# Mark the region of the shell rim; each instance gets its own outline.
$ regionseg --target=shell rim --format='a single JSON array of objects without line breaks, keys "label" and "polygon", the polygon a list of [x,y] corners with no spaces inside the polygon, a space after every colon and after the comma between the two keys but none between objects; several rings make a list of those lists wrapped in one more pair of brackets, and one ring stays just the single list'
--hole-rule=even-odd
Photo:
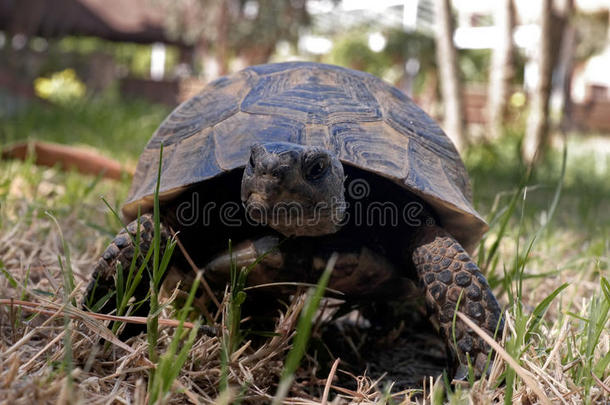
[{"label": "shell rim", "polygon": [[[382,172],[370,170],[368,171],[375,175],[389,180],[395,184],[421,198],[435,210],[437,214],[441,219],[441,226],[446,227],[443,223],[446,215],[441,215],[439,211],[448,210],[458,217],[466,217],[474,220],[469,226],[474,228],[475,226],[479,229],[472,229],[472,233],[476,233],[476,237],[472,238],[473,242],[469,244],[465,244],[460,241],[471,255],[484,234],[489,230],[489,225],[472,206],[472,212],[467,212],[461,209],[451,202],[423,192],[398,181]],[[135,220],[138,214],[139,209],[140,213],[151,212],[153,207],[154,194],[149,194],[139,198],[126,201],[122,206],[121,210],[126,221],[129,222]],[[181,186],[165,190],[160,190],[159,195],[160,204],[162,205],[179,197],[181,193],[201,183],[216,177],[235,171],[244,170],[245,164],[232,169],[223,171],[214,175],[207,176],[199,181]],[[349,162],[341,160],[342,164],[358,168],[359,167]]]}]

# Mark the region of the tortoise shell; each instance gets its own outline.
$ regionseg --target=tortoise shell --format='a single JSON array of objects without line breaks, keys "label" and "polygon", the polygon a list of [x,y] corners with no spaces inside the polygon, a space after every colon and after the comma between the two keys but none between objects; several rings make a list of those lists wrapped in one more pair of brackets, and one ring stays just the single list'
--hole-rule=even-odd
[{"label": "tortoise shell", "polygon": [[257,142],[286,142],[323,147],[335,153],[344,165],[356,167],[389,179],[425,200],[435,210],[443,225],[470,252],[487,229],[487,225],[473,207],[471,191],[465,168],[453,144],[434,120],[398,89],[369,74],[336,66],[305,62],[289,62],[255,66],[213,81],[198,94],[176,108],[164,121],[151,138],[140,157],[127,200],[122,210],[126,219],[131,221],[136,217],[139,206],[143,212],[151,210],[158,170],[160,145],[164,146],[160,190],[160,201],[172,200],[189,186],[245,166],[249,158],[250,146]]}]

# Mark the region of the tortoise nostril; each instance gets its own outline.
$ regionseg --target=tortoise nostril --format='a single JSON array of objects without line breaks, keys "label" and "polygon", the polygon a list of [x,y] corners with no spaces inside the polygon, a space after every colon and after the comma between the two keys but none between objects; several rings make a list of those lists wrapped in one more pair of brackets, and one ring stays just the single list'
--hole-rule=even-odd
[{"label": "tortoise nostril", "polygon": [[260,167],[257,174],[261,176],[265,176],[266,177],[271,175],[271,170],[265,167]]},{"label": "tortoise nostril", "polygon": [[258,172],[257,171],[257,175],[264,179],[266,179],[266,181],[275,181],[280,180],[284,177],[283,176],[282,172],[278,170],[262,170]]}]

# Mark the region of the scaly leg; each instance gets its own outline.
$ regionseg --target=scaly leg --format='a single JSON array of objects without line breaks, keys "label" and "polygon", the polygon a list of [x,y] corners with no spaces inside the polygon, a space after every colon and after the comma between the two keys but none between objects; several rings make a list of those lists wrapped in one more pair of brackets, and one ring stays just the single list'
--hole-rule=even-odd
[{"label": "scaly leg", "polygon": [[[91,281],[86,290],[83,300],[83,306],[93,305],[109,293],[115,289],[115,278],[117,266],[119,262],[124,271],[125,280],[136,250],[134,244],[138,227],[138,220],[133,220],[125,229],[121,230],[109,245],[99,259],[94,268]],[[140,266],[142,260],[146,255],[152,244],[154,236],[154,223],[152,214],[148,213],[140,216],[139,220],[140,228],[139,244],[140,252],[139,257],[136,262],[136,271]],[[134,297],[138,300],[144,298],[149,289],[148,271],[145,269],[142,273],[142,278],[134,293]],[[117,300],[113,297],[101,308],[101,312],[108,313],[115,309]],[[167,228],[161,224],[161,247],[163,251],[169,236]]]},{"label": "scaly leg", "polygon": [[[256,239],[243,241],[232,249],[231,256],[227,250],[214,258],[205,266],[205,274],[210,280],[223,284],[229,280],[231,261],[240,269],[251,265],[258,259],[258,264],[250,269],[247,282],[249,286],[283,282],[303,282],[316,283],[324,270],[333,251],[338,254],[328,286],[329,289],[340,291],[345,298],[358,298],[376,296],[402,296],[413,295],[416,288],[411,281],[400,276],[392,264],[383,256],[364,246],[356,246],[352,249],[335,249],[327,245],[322,248],[288,240],[282,244],[277,236],[267,236]],[[278,285],[273,287],[273,292],[281,294],[294,292],[294,285],[287,288]]]},{"label": "scaly leg", "polygon": [[462,367],[458,374],[463,374],[464,367],[467,363],[467,353],[478,375],[483,372],[490,348],[478,335],[456,317],[454,332],[453,327],[454,312],[459,298],[460,302],[459,309],[493,337],[497,327],[500,335],[503,328],[501,317],[501,310],[486,280],[476,265],[462,247],[448,232],[437,226],[422,226],[415,237],[412,258],[418,274],[425,288],[426,302],[432,309],[440,324],[440,331],[451,349],[455,352]]}]

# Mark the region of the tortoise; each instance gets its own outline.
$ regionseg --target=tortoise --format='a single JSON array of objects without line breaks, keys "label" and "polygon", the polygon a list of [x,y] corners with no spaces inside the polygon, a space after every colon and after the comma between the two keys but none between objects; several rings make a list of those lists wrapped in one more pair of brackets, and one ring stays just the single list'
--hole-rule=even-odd
[{"label": "tortoise", "polygon": [[[483,274],[469,255],[488,227],[474,207],[467,172],[454,146],[436,122],[401,91],[370,74],[332,65],[304,62],[289,62],[254,66],[212,82],[198,94],[176,108],[161,124],[141,154],[128,196],[122,210],[127,225],[110,244],[96,264],[86,296],[91,303],[113,290],[117,264],[128,267],[136,250],[134,244],[139,240],[141,252],[147,253],[153,237],[153,203],[159,168],[160,149],[163,144],[159,191],[162,244],[176,234],[184,248],[172,255],[171,265],[185,280],[192,276],[191,264],[202,269],[212,285],[221,286],[226,282],[232,260],[227,251],[227,240],[235,242],[231,255],[240,267],[263,257],[248,277],[248,284],[263,284],[275,281],[316,282],[333,251],[338,255],[328,287],[344,294],[344,298],[357,301],[400,299],[414,279],[439,326],[439,332],[463,368],[470,361],[479,373],[484,369],[491,347],[453,314],[457,306],[491,336],[502,327],[501,310]],[[144,281],[134,295],[145,296],[149,283]],[[112,310],[112,299],[101,310]],[[281,287],[269,287],[271,296]]]}]

